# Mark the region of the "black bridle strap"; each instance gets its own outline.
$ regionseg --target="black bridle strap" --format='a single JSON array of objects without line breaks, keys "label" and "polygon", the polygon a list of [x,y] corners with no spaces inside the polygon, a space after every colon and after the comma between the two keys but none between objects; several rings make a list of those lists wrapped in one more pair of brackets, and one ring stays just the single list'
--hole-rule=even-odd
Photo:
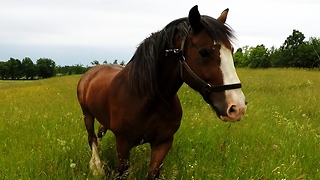
[{"label": "black bridle strap", "polygon": [[203,80],[197,75],[196,75],[186,62],[184,56],[182,56],[180,62],[180,74],[183,81],[185,81],[184,79],[184,75],[183,73],[185,69],[187,73],[195,80],[202,86],[200,87],[207,87],[207,85],[212,86],[210,85]]},{"label": "black bridle strap", "polygon": [[234,84],[230,84],[218,86],[209,87],[210,91],[213,92],[226,91],[224,90],[238,89],[242,87],[241,83],[236,83]]}]

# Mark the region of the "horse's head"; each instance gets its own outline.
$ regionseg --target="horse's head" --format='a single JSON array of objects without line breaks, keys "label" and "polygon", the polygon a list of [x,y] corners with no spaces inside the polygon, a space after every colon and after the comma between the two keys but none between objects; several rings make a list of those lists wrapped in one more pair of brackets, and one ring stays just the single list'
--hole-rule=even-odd
[{"label": "horse's head", "polygon": [[244,95],[241,89],[240,81],[236,73],[233,60],[233,49],[229,39],[233,37],[232,31],[225,23],[227,17],[228,9],[222,12],[219,18],[215,19],[208,16],[201,16],[198,10],[197,5],[190,10],[188,18],[191,29],[188,37],[186,37],[182,40],[181,47],[183,54],[181,60],[181,75],[184,81],[191,87],[201,93],[206,102],[210,104],[216,112],[219,118],[224,121],[237,121],[241,120],[246,110],[246,103]]}]

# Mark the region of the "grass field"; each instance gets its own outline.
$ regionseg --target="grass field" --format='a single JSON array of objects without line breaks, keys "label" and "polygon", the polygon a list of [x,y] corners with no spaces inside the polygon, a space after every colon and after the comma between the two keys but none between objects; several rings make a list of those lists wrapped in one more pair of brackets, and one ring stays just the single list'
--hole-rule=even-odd
[{"label": "grass field", "polygon": [[[179,93],[184,113],[181,127],[175,136],[174,145],[165,160],[162,170],[162,179],[197,179],[288,179],[320,179],[320,72],[297,69],[268,69],[264,70],[238,69],[238,73],[243,85],[243,90],[249,103],[246,115],[242,121],[235,123],[225,123],[219,120],[198,94],[185,85],[180,89]],[[80,179],[102,179],[98,177],[93,177],[88,168],[88,164],[91,154],[87,141],[87,137],[80,109],[76,97],[76,84],[81,76],[68,76],[34,81],[0,81],[0,179]],[[150,147],[146,144],[135,148],[131,152],[131,164],[129,180],[139,179],[145,179],[150,155]],[[110,175],[108,179],[112,179],[117,161],[113,134],[109,131],[100,145],[101,156],[105,163],[105,169]]]}]

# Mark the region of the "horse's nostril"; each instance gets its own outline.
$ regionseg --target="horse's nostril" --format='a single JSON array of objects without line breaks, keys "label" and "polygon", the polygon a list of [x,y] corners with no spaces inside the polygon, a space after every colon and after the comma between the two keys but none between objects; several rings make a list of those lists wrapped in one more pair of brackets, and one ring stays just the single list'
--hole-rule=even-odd
[{"label": "horse's nostril", "polygon": [[236,108],[235,110],[236,106],[235,105],[231,105],[230,110],[229,108],[229,113],[232,113],[236,111]]}]

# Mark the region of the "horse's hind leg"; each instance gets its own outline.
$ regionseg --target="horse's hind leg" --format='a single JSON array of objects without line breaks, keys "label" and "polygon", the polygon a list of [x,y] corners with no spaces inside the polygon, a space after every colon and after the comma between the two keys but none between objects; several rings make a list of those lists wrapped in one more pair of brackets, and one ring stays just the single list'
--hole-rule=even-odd
[{"label": "horse's hind leg", "polygon": [[89,163],[89,166],[92,171],[94,175],[104,175],[103,165],[101,161],[99,156],[98,147],[97,136],[95,135],[94,128],[94,118],[91,114],[87,113],[84,113],[84,120],[87,132],[88,132],[88,142],[90,147],[92,151],[92,155],[91,159]]}]

